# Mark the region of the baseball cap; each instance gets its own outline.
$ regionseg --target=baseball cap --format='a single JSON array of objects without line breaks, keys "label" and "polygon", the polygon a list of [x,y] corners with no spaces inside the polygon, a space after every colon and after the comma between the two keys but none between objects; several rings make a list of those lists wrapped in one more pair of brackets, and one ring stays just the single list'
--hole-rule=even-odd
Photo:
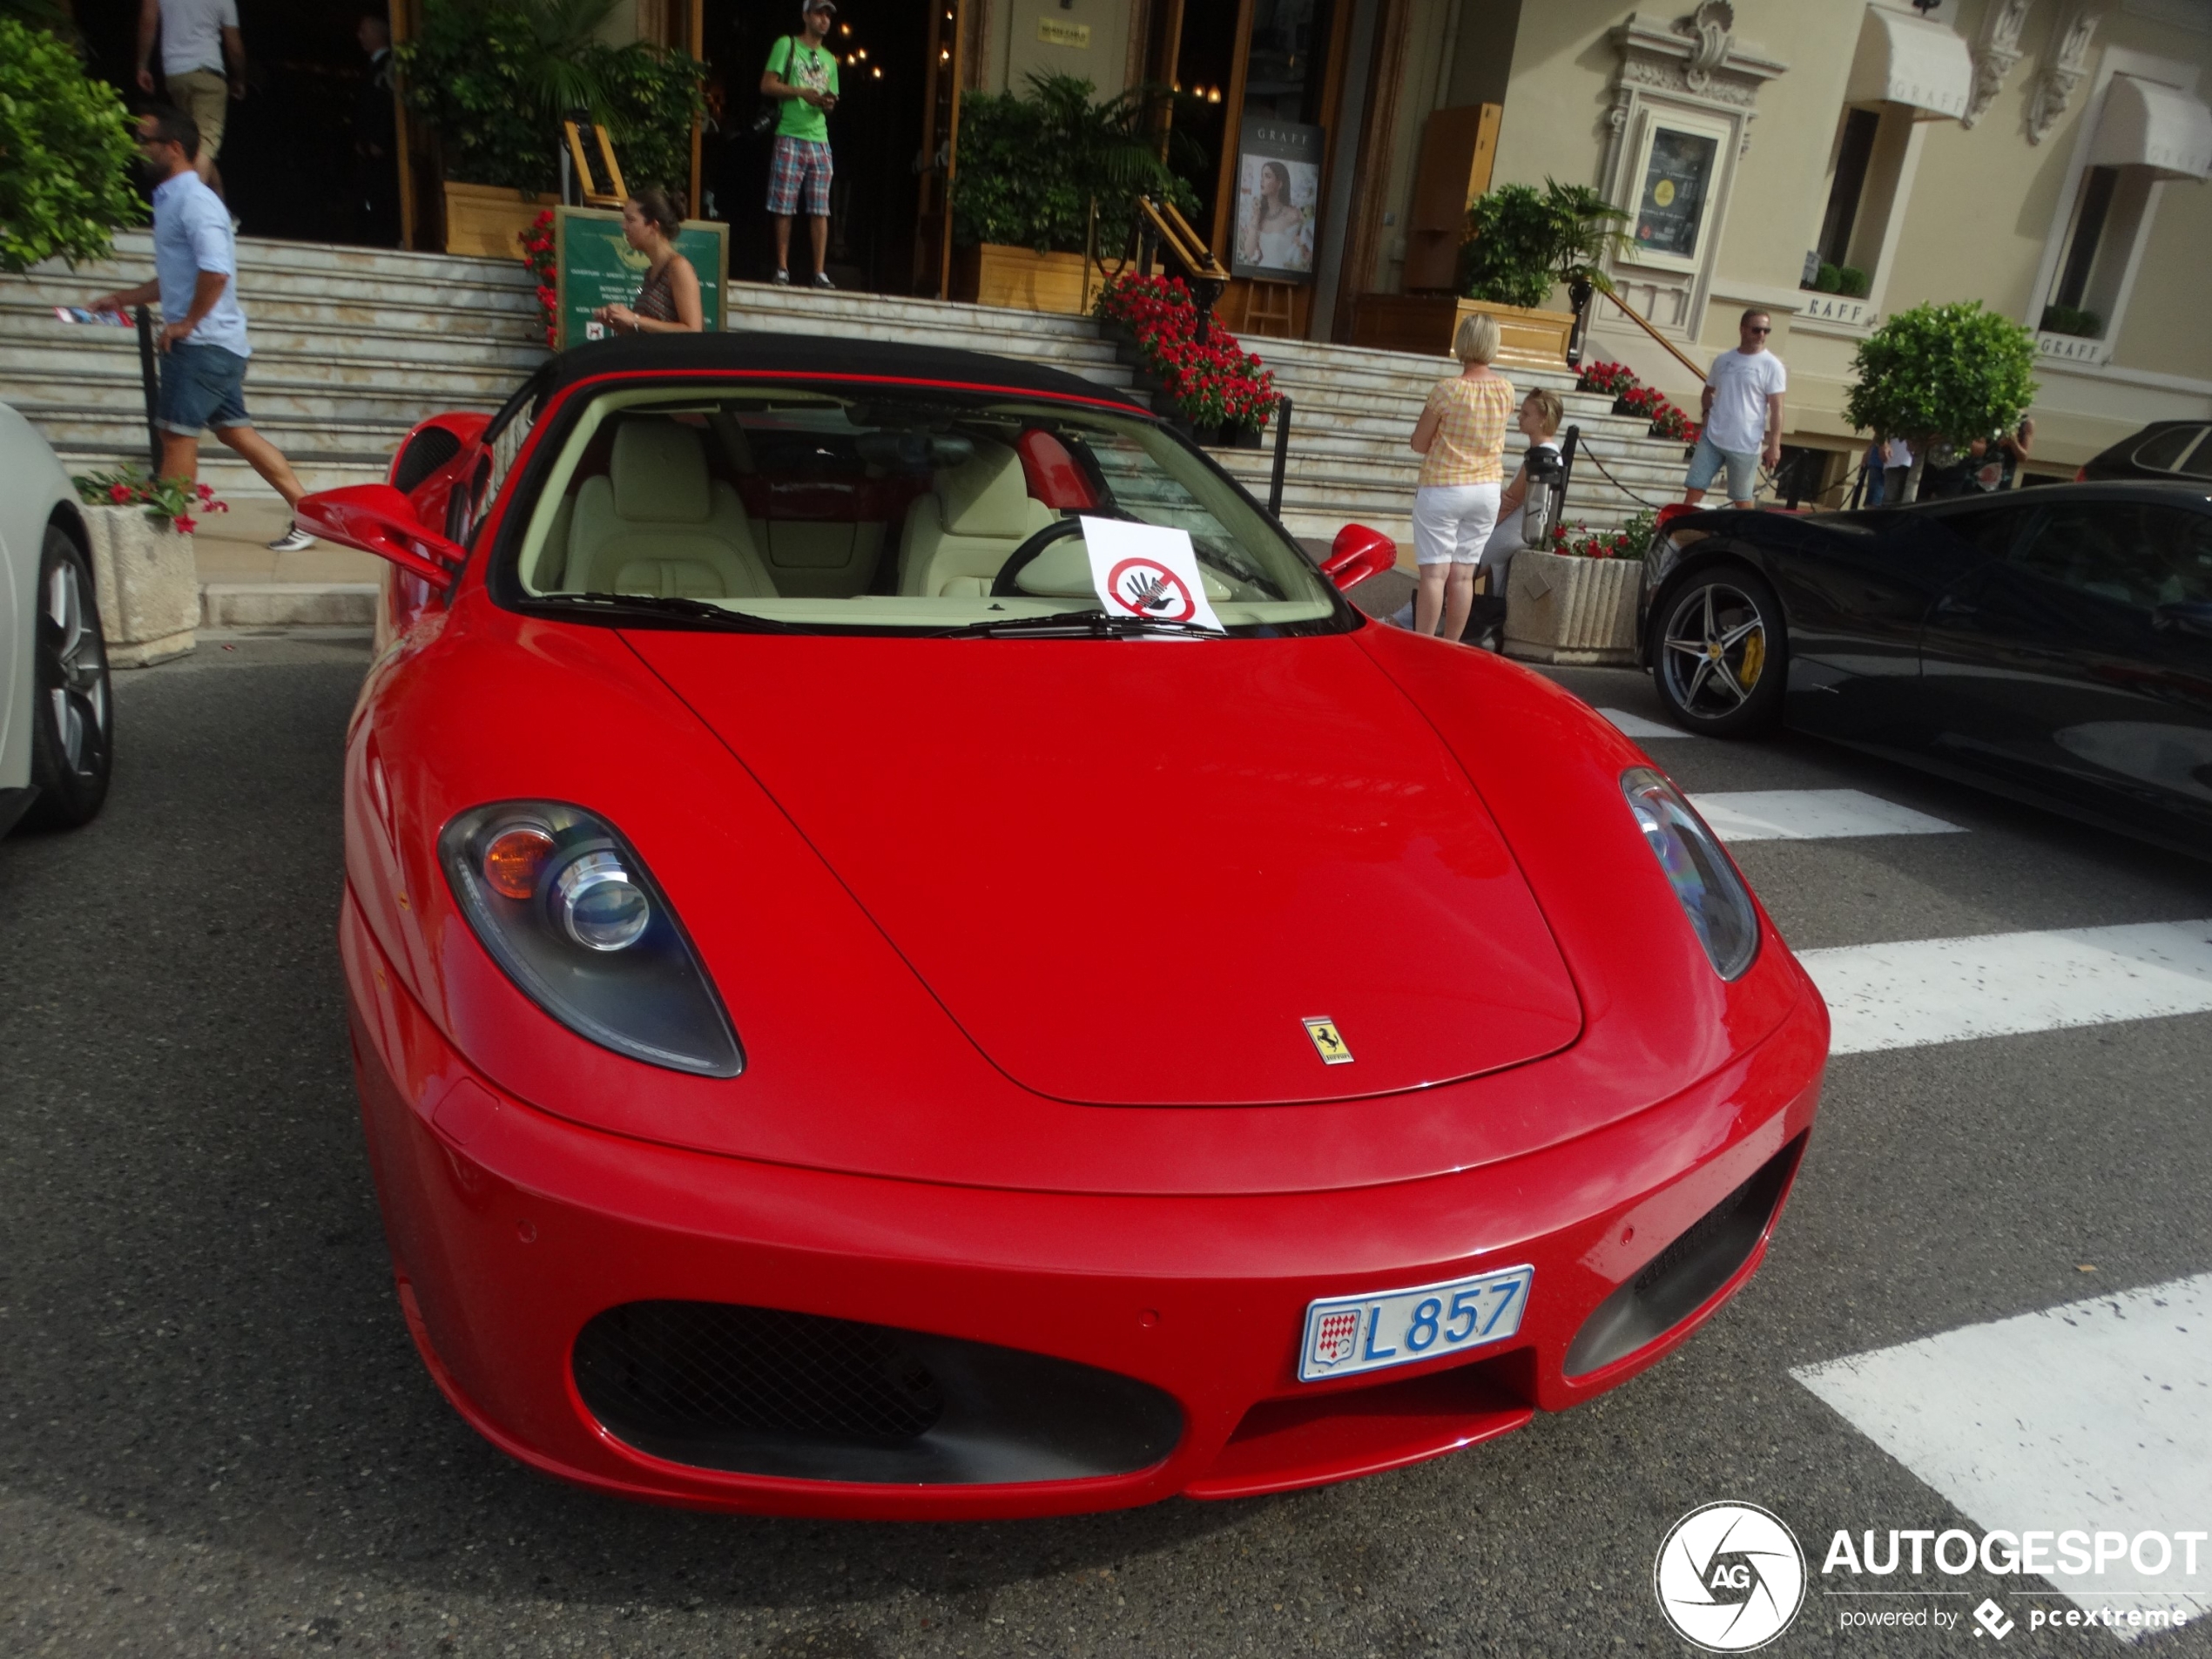
[{"label": "baseball cap", "polygon": [[802,0],[802,17],[809,16],[817,11],[828,11],[833,13],[837,10],[833,0]]}]

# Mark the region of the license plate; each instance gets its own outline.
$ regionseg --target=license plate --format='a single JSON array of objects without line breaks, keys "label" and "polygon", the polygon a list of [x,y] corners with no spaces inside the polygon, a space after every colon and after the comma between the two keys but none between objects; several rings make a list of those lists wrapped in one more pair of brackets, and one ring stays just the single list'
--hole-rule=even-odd
[{"label": "license plate", "polygon": [[1365,1295],[1318,1299],[1308,1306],[1298,1372],[1300,1380],[1318,1380],[1423,1361],[1490,1345],[1517,1333],[1533,1282],[1533,1265],[1521,1265],[1443,1283]]}]

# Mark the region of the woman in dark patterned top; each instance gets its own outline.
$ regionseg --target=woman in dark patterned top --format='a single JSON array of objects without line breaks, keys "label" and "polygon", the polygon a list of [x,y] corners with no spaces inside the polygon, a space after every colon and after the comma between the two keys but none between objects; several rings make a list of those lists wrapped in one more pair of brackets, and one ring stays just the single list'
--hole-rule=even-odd
[{"label": "woman in dark patterned top", "polygon": [[682,218],[665,191],[650,186],[627,199],[622,212],[623,231],[630,246],[649,257],[648,275],[633,306],[616,304],[597,308],[593,318],[617,334],[702,332],[704,314],[698,275],[690,261],[680,254],[675,244]]}]

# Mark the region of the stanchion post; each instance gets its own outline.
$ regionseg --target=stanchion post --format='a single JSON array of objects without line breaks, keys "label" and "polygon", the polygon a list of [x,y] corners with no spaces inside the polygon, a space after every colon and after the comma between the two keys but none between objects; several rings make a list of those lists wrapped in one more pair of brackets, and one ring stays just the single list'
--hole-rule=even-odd
[{"label": "stanchion post", "polygon": [[1286,394],[1279,396],[1275,415],[1276,424],[1275,439],[1268,505],[1270,514],[1279,520],[1285,486],[1288,439],[1292,411],[1292,399]]}]

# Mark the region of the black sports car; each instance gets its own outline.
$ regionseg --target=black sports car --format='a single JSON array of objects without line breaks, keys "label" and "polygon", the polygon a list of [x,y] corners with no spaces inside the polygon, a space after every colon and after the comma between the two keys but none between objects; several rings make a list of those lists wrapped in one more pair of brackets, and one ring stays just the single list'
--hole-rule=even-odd
[{"label": "black sports car", "polygon": [[1964,500],[1838,513],[1691,512],[1669,520],[1653,541],[1640,599],[1640,652],[1671,716],[1687,730],[1717,736],[1743,735],[1777,723],[1880,752],[2202,857],[2212,858],[2212,485],[2119,482],[2057,486]]},{"label": "black sports car", "polygon": [[2076,482],[2132,479],[2162,481],[2174,478],[2212,480],[2212,422],[2199,421],[2168,421],[2154,422],[2093,458],[2077,472]]}]

